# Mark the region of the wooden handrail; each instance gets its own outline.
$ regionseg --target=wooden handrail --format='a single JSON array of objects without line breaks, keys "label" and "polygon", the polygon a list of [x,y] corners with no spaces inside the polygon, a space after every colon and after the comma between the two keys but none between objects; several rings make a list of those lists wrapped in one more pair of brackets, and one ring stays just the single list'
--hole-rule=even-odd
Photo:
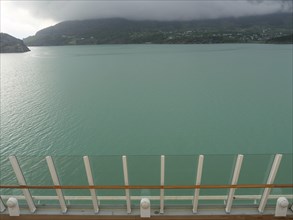
[{"label": "wooden handrail", "polygon": [[77,186],[52,186],[20,185],[0,185],[0,188],[7,189],[108,189],[117,190],[122,189],[120,190],[127,189],[227,189],[236,188],[234,189],[243,188],[293,188],[293,184],[239,184],[235,185],[178,185],[167,185],[163,186],[159,185],[133,185],[129,186],[119,185],[97,185],[91,186],[87,185],[87,186],[83,185]]}]

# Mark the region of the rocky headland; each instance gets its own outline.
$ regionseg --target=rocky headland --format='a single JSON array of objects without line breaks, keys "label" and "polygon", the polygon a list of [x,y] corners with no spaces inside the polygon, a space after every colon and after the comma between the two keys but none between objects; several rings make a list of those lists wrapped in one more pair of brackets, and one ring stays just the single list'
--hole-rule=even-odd
[{"label": "rocky headland", "polygon": [[31,50],[25,45],[23,41],[12,36],[8,34],[4,33],[0,33],[0,53],[18,53],[27,52]]}]

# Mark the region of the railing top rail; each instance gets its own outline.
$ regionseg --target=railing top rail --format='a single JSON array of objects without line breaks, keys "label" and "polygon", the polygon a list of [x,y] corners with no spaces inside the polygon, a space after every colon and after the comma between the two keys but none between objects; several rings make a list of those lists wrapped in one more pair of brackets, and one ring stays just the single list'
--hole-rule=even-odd
[{"label": "railing top rail", "polygon": [[111,190],[118,189],[116,190],[122,189],[120,190],[127,189],[228,189],[235,188],[233,189],[248,188],[293,188],[293,184],[237,184],[233,185],[78,185],[80,186],[74,185],[63,185],[45,186],[29,185],[0,185],[0,188],[11,189],[102,189],[100,190],[107,189],[113,189]]}]

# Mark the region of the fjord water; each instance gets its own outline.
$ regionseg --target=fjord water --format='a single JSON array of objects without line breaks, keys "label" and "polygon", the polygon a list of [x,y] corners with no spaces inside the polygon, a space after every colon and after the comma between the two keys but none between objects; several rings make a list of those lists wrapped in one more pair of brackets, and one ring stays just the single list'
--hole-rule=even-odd
[{"label": "fjord water", "polygon": [[[193,185],[198,154],[206,154],[202,184],[229,184],[235,161],[235,154],[246,154],[239,183],[264,183],[267,177],[269,167],[275,153],[285,153],[276,183],[292,183],[292,175],[287,174],[292,162],[292,45],[223,44],[225,45],[116,45],[49,47],[31,47],[31,52],[22,54],[1,54],[1,152],[0,183],[5,184],[17,184],[7,156],[16,155],[23,169],[28,185],[52,185],[44,156],[53,156],[62,185],[87,185],[82,156],[89,154],[97,185],[115,185],[123,184],[123,178],[120,155],[129,155],[128,160],[130,183],[135,185],[160,184],[160,154],[170,155],[166,158],[166,185]],[[66,191],[64,195],[89,194],[88,190],[70,192]],[[33,195],[54,195],[53,191],[42,192],[34,189]],[[249,189],[250,194],[260,193],[258,189]],[[274,193],[286,192],[292,194],[292,190],[286,189]],[[113,191],[102,191],[106,195],[113,195]],[[158,195],[160,191],[154,190],[149,194]],[[181,194],[191,195],[189,191],[182,191]],[[143,193],[139,191],[132,191],[132,195]],[[16,193],[4,191],[8,194]]]},{"label": "fjord water", "polygon": [[292,152],[292,45],[277,45],[226,44],[222,45],[115,45],[93,46],[41,47],[31,47],[32,52],[21,54],[1,54],[1,155],[115,155],[204,154],[263,154],[280,152],[288,153]]}]

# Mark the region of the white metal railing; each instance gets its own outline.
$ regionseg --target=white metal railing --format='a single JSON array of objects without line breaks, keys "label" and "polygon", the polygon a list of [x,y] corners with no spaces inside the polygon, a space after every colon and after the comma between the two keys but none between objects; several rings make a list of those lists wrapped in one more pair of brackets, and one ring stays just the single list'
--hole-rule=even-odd
[{"label": "white metal railing", "polygon": [[[161,186],[164,186],[165,178],[165,157],[163,154],[161,157],[161,171],[160,180]],[[164,212],[164,191],[163,187],[160,191],[160,213],[163,214]]]},{"label": "white metal railing", "polygon": [[6,211],[5,210],[6,208],[1,198],[0,199],[0,212]]},{"label": "white metal railing", "polygon": [[[90,186],[94,186],[94,182],[91,169],[90,164],[90,162],[88,156],[84,156],[83,158],[86,171],[88,182]],[[91,196],[92,198],[93,206],[95,213],[98,213],[99,212],[98,201],[97,197],[96,192],[94,189],[90,189]]]},{"label": "white metal railing", "polygon": [[[0,195],[0,213],[6,209],[4,201],[6,201],[12,196],[20,200],[26,200],[29,209],[32,213],[36,211],[38,206],[34,205],[36,201],[51,200],[59,201],[61,210],[64,214],[68,209],[65,201],[92,201],[94,213],[98,213],[101,207],[99,207],[99,201],[126,201],[126,210],[129,215],[132,211],[132,201],[140,200],[144,196],[131,196],[131,189],[159,189],[160,193],[156,196],[146,196],[152,201],[159,201],[159,213],[164,214],[165,201],[173,200],[178,201],[187,200],[192,201],[192,213],[198,213],[198,205],[200,200],[222,200],[225,204],[225,211],[227,214],[231,212],[234,200],[253,200],[258,206],[259,213],[263,213],[266,207],[267,201],[271,199],[276,199],[282,195],[288,199],[293,199],[293,194],[279,195],[270,195],[271,188],[293,188],[293,183],[279,184],[273,184],[279,168],[282,158],[281,154],[276,154],[266,184],[238,184],[238,181],[244,157],[241,153],[237,157],[230,185],[201,185],[201,181],[203,172],[204,160],[204,155],[199,155],[196,170],[196,174],[195,185],[189,186],[169,186],[165,185],[165,162],[166,158],[163,154],[160,158],[160,185],[156,186],[131,186],[129,183],[129,178],[127,162],[127,156],[122,156],[122,163],[124,182],[124,186],[95,186],[90,164],[90,160],[88,156],[84,156],[83,159],[88,186],[61,186],[59,179],[52,157],[47,156],[46,161],[54,186],[27,186],[23,173],[15,156],[10,156],[9,159],[18,182],[19,186],[0,186],[0,188],[18,188],[22,190],[23,195]],[[96,189],[125,189],[125,196],[97,196]],[[263,195],[234,195],[237,188],[264,188]],[[88,189],[90,192],[90,196],[64,196],[61,189]],[[194,189],[194,194],[189,196],[184,195],[170,196],[165,195],[165,189]],[[228,195],[200,195],[200,189],[229,189]],[[29,189],[55,189],[57,196],[53,196],[31,195]]]},{"label": "white metal railing", "polygon": [[[126,156],[123,156],[122,158],[123,164],[123,168],[124,180],[125,186],[129,186],[128,173],[127,160]],[[131,202],[130,193],[129,189],[125,189],[126,202],[127,206],[127,213],[131,213]]]},{"label": "white metal railing", "polygon": [[[60,186],[59,180],[54,164],[52,159],[51,156],[47,156],[46,159],[48,166],[53,182],[55,186]],[[61,189],[56,189],[56,193],[58,197],[62,212],[65,213],[67,212],[67,207],[65,202],[63,193]]]},{"label": "white metal railing", "polygon": [[[23,185],[23,186],[27,185],[21,169],[17,160],[15,156],[10,156],[9,159],[15,174],[18,181],[19,185]],[[22,191],[26,200],[30,210],[32,213],[36,211],[36,208],[32,198],[29,190],[27,189],[22,189]]]},{"label": "white metal railing", "polygon": [[[280,165],[282,159],[282,155],[281,154],[277,154],[275,157],[270,173],[267,182],[267,184],[272,184],[274,181]],[[268,197],[271,191],[271,188],[265,188],[264,192],[263,193],[261,201],[258,209],[260,213],[263,213],[265,207],[267,202]]]},{"label": "white metal railing", "polygon": [[[233,177],[231,185],[236,185],[238,181],[239,176],[242,164],[243,159],[243,155],[238,155],[235,168],[234,171]],[[234,194],[236,189],[235,188],[231,188],[229,192],[228,199],[227,197],[227,202],[225,211],[228,213],[230,213],[232,205]]]},{"label": "white metal railing", "polygon": [[[202,173],[204,157],[203,155],[200,155],[198,161],[197,174],[196,179],[195,181],[196,185],[200,185],[201,183]],[[199,195],[200,189],[195,189],[193,200],[193,213],[197,213],[198,205]]]}]

